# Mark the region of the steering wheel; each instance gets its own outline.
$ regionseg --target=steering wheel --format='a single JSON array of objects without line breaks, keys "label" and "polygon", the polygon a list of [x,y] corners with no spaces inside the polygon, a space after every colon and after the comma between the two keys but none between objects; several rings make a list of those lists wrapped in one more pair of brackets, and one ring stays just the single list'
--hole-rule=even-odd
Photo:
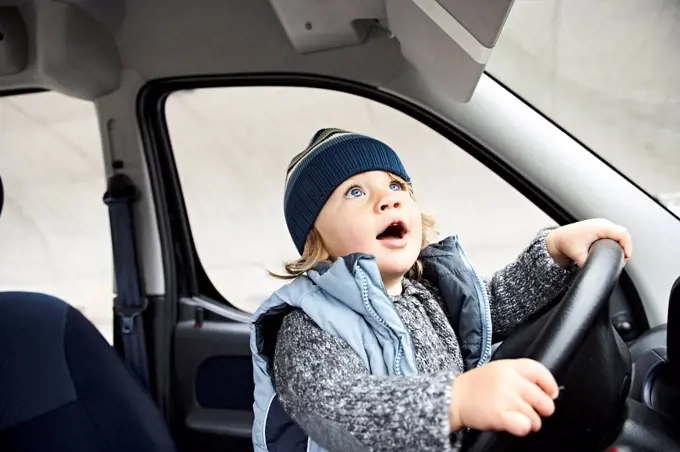
[{"label": "steering wheel", "polygon": [[[588,259],[559,304],[548,313],[539,327],[530,332],[518,331],[519,335],[525,335],[524,341],[513,340],[514,333],[503,342],[494,355],[493,359],[524,356],[539,361],[551,371],[559,385],[565,375],[570,363],[593,334],[593,330],[597,329],[598,319],[604,318],[600,315],[607,307],[609,298],[618,280],[624,264],[624,253],[619,244],[613,240],[601,239],[592,245]],[[480,432],[470,431],[472,440],[465,442],[464,449],[468,452],[497,452],[503,450],[524,450],[516,445],[523,440],[504,432],[490,431]],[[614,334],[607,316],[600,324],[607,325],[599,329],[607,334]],[[628,391],[619,389],[623,404]],[[507,346],[516,350],[503,350]],[[519,344],[523,350],[517,350]],[[618,392],[615,398],[618,403]],[[600,364],[607,366],[606,362]]]}]

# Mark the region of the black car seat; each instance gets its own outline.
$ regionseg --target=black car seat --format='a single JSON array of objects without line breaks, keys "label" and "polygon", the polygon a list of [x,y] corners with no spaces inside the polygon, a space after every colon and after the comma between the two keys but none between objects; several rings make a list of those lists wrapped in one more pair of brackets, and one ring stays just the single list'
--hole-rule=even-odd
[{"label": "black car seat", "polygon": [[[21,292],[0,292],[0,451],[52,452],[174,451],[175,447],[163,418],[150,396],[115,351],[88,320],[80,312],[61,300],[45,294]],[[0,179],[0,211],[3,198],[2,183]]]}]

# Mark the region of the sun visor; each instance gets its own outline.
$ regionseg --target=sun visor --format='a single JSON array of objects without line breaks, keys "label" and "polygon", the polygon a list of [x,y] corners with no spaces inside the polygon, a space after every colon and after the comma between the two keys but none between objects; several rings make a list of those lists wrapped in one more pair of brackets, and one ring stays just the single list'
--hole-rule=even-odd
[{"label": "sun visor", "polygon": [[514,0],[386,0],[387,22],[392,33],[400,43],[403,55],[433,87],[445,95],[457,101],[464,102],[469,101],[485,68]]},{"label": "sun visor", "polygon": [[269,0],[292,44],[299,53],[307,53],[363,44],[371,27],[389,27],[390,35],[398,40],[404,57],[434,89],[456,101],[465,102],[469,101],[490,57],[491,51],[496,43],[514,0],[273,0]]},{"label": "sun visor", "polygon": [[14,7],[0,7],[0,76],[12,75],[21,72],[27,67],[28,61],[28,39],[25,25],[23,19],[18,10]]}]

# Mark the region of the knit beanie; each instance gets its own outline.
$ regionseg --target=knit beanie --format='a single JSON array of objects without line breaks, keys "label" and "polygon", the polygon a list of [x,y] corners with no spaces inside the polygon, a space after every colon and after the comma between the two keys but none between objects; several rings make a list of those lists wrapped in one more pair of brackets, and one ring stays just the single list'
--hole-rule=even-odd
[{"label": "knit beanie", "polygon": [[410,179],[402,163],[394,150],[384,143],[374,138],[334,128],[328,128],[320,130],[314,135],[306,149],[294,157],[288,166],[284,199],[284,213],[289,232],[298,251],[302,254],[307,237],[324,205],[335,189],[347,179],[360,173],[379,170],[389,172],[410,183]]}]

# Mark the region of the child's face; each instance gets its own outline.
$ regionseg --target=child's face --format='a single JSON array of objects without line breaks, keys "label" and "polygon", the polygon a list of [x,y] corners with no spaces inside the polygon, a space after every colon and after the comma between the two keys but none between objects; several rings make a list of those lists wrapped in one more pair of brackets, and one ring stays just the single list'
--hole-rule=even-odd
[{"label": "child's face", "polygon": [[395,180],[393,176],[383,171],[373,171],[360,174],[350,178],[341,184],[332,194],[319,214],[315,226],[321,237],[328,253],[333,257],[339,257],[358,252],[375,255],[383,279],[401,278],[414,264],[420,252],[422,243],[422,219],[420,210],[402,182]]}]

